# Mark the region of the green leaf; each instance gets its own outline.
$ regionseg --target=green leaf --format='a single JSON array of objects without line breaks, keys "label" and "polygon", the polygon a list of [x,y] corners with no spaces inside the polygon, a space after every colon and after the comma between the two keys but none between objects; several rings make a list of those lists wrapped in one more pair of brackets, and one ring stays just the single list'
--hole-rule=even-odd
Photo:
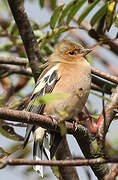
[{"label": "green leaf", "polygon": [[87,0],[78,0],[71,9],[71,11],[68,16],[67,19],[66,23],[69,24],[72,19],[77,12],[78,10],[79,12],[79,10],[86,1]]},{"label": "green leaf", "polygon": [[[22,141],[25,139],[23,137],[18,134],[13,130],[15,129],[7,125],[4,126],[0,126],[0,134],[1,134],[9,139],[11,139],[17,141]],[[2,124],[2,120],[0,123]]]},{"label": "green leaf", "polygon": [[42,9],[44,6],[44,0],[39,0],[39,2]]},{"label": "green leaf", "polygon": [[100,0],[97,0],[91,4],[89,4],[85,7],[78,20],[78,24],[80,24],[86,17],[89,13],[97,4],[97,2],[98,4]]},{"label": "green leaf", "polygon": [[113,20],[113,18],[116,6],[117,1],[116,0],[112,0],[108,2],[107,7],[106,21],[106,26],[105,30],[109,31],[110,28],[112,24]]},{"label": "green leaf", "polygon": [[66,111],[66,107],[65,110],[57,110],[59,109],[56,110],[60,117],[60,120],[61,122],[66,121],[64,120],[69,118],[69,114],[67,110]]},{"label": "green leaf", "polygon": [[74,0],[69,3],[68,4],[63,11],[59,19],[58,23],[58,27],[61,25],[64,19],[68,13],[72,8],[74,4],[75,4],[77,0]]},{"label": "green leaf", "polygon": [[91,91],[90,93],[100,98],[106,100],[104,101],[109,101],[109,99],[108,98],[103,96]]},{"label": "green leaf", "polygon": [[8,51],[13,47],[13,43],[10,41],[8,41],[4,44],[0,45],[0,51],[6,51],[4,50]]},{"label": "green leaf", "polygon": [[63,136],[67,134],[67,128],[64,123],[65,122],[60,122],[60,130],[61,136]]},{"label": "green leaf", "polygon": [[86,55],[88,61],[92,66],[93,64],[93,59],[91,53],[90,53]]},{"label": "green leaf", "polygon": [[101,18],[105,15],[107,8],[107,3],[106,3],[95,13],[90,22],[91,26],[93,26],[99,21],[100,21]]},{"label": "green leaf", "polygon": [[58,180],[60,176],[60,175],[58,166],[51,166],[52,171],[53,173],[57,178]]},{"label": "green leaf", "polygon": [[77,27],[69,26],[63,26],[59,28],[56,28],[50,32],[47,32],[46,35],[45,35],[40,43],[40,49],[44,48],[44,46],[47,42],[48,43],[53,39],[55,39],[61,35],[62,33],[72,29],[77,29]]},{"label": "green leaf", "polygon": [[56,6],[56,0],[50,0],[50,6],[53,11]]},{"label": "green leaf", "polygon": [[115,27],[117,27],[118,29],[118,13],[116,13],[114,21],[115,23]]},{"label": "green leaf", "polygon": [[8,156],[8,154],[1,146],[0,148],[0,159],[2,159]]},{"label": "green leaf", "polygon": [[2,107],[4,105],[6,98],[5,96],[0,96],[0,107]]},{"label": "green leaf", "polygon": [[64,98],[68,98],[70,95],[71,94],[63,93],[54,94],[52,93],[53,94],[48,93],[44,95],[37,98],[33,104],[34,105],[42,104],[46,104],[54,101],[58,99]]},{"label": "green leaf", "polygon": [[8,30],[9,35],[10,34],[12,39],[16,39],[18,36],[18,29],[16,23],[13,21],[9,27]]},{"label": "green leaf", "polygon": [[50,25],[51,29],[54,29],[57,21],[62,10],[64,6],[64,4],[60,6],[54,11],[54,12],[51,17],[50,21]]}]

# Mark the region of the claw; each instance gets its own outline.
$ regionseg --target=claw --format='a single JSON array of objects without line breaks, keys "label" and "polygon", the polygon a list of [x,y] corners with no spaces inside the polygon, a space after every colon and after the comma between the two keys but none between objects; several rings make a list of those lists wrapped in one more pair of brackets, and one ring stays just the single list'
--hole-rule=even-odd
[{"label": "claw", "polygon": [[74,132],[75,131],[76,131],[78,127],[78,122],[77,121],[73,121]]},{"label": "claw", "polygon": [[56,126],[57,122],[59,125],[60,121],[61,120],[57,119],[57,116],[55,115],[47,115],[45,112],[44,115],[50,118],[51,118],[52,121],[56,128],[57,124]]}]

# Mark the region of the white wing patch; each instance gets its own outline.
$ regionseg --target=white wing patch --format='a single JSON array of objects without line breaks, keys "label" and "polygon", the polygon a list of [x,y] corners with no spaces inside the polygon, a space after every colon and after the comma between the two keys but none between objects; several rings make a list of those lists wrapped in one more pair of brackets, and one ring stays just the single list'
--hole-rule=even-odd
[{"label": "white wing patch", "polygon": [[[38,83],[38,85],[37,83],[34,89],[33,94],[35,94],[39,92],[43,87],[44,89],[44,85],[45,86],[47,82],[45,80],[46,78],[47,80],[48,81],[49,77],[49,75],[50,77],[52,73],[58,69],[58,64],[57,64],[51,68],[42,78]],[[51,81],[53,82],[48,82],[48,83],[49,85],[53,84],[53,83],[55,80],[55,79]]]}]

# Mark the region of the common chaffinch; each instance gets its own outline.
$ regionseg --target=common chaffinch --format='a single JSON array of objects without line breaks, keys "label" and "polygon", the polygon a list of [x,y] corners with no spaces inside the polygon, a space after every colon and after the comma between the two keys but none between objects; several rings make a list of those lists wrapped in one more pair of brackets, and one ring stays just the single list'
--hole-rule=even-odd
[{"label": "common chaffinch", "polygon": [[[63,39],[56,47],[53,53],[49,58],[47,66],[40,76],[35,87],[31,97],[30,101],[26,110],[34,113],[41,114],[45,114],[53,117],[56,119],[61,119],[61,114],[58,112],[66,111],[68,115],[64,119],[71,119],[77,116],[82,110],[87,100],[91,86],[91,67],[86,58],[85,57],[92,49],[86,49],[76,42],[72,40],[67,39]],[[35,160],[42,160],[42,150],[46,154],[49,159],[50,157],[50,151],[48,147],[47,142],[46,129],[38,127],[32,125],[28,125],[27,128],[24,143],[24,148],[29,140],[30,132],[33,131],[34,139],[33,156]],[[70,95],[65,98],[59,98],[49,103],[45,104],[37,104],[36,102],[38,97],[47,94],[45,93],[61,94],[66,93]],[[38,165],[33,168],[43,177],[43,167]],[[55,143],[51,149],[51,157],[53,156],[57,148]],[[58,133],[57,146],[62,138]],[[77,93],[80,89],[82,93],[79,93],[79,99]],[[55,138],[54,144],[56,140]]]}]

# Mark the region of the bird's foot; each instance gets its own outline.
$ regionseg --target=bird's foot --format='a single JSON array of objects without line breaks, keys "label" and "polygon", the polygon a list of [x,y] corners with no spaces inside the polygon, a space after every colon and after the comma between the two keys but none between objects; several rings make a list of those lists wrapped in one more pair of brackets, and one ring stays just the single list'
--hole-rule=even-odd
[{"label": "bird's foot", "polygon": [[59,118],[58,120],[56,116],[57,115],[47,115],[45,112],[44,115],[45,115],[51,119],[53,124],[53,126],[54,124],[56,128],[57,126],[60,122]]},{"label": "bird's foot", "polygon": [[78,122],[74,120],[73,123],[73,127],[75,132],[78,128]]}]

